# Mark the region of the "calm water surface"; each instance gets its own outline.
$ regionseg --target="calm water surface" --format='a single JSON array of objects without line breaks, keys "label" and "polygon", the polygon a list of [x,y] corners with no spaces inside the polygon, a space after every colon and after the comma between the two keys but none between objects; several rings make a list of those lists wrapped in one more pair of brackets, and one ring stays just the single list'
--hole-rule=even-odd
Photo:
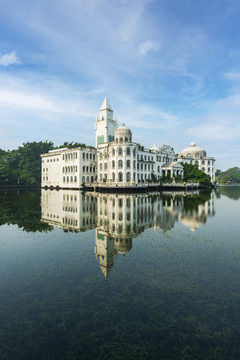
[{"label": "calm water surface", "polygon": [[0,360],[21,359],[185,359],[240,359],[240,187],[222,187],[211,192],[182,194],[172,193],[133,195],[112,195],[100,194],[95,196],[74,191],[0,192]]}]

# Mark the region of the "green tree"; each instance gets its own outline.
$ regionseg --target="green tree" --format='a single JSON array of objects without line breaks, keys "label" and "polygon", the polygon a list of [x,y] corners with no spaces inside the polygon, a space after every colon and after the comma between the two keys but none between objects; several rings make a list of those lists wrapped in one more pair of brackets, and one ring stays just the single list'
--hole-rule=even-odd
[{"label": "green tree", "polygon": [[185,163],[183,164],[184,168],[184,181],[194,181],[198,182],[203,185],[207,186],[211,186],[211,180],[210,176],[199,170],[197,165],[187,164],[189,163]]},{"label": "green tree", "polygon": [[39,184],[41,180],[41,159],[40,154],[46,153],[53,148],[53,143],[48,141],[42,142],[31,142],[23,143],[23,145],[16,150],[8,151],[0,150],[0,184]]},{"label": "green tree", "polygon": [[216,173],[216,181],[220,183],[233,182],[240,182],[240,168],[238,167],[232,167],[234,168],[229,168],[228,170],[221,172],[223,171],[217,170]]}]

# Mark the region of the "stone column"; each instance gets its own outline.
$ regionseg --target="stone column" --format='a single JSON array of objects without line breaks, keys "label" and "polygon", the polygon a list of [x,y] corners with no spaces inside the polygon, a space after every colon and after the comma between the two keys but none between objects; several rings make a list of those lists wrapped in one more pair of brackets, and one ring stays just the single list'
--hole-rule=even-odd
[{"label": "stone column", "polygon": [[133,150],[131,147],[131,161],[130,159],[131,163],[130,165],[131,167],[131,171],[130,169],[131,173],[131,182],[132,184],[134,180],[133,179],[133,174],[134,170],[133,165],[133,158],[134,160],[133,155]]},{"label": "stone column", "polygon": [[126,149],[124,146],[123,151],[122,159],[123,163],[123,170],[122,168],[123,176],[123,183],[126,183]]}]

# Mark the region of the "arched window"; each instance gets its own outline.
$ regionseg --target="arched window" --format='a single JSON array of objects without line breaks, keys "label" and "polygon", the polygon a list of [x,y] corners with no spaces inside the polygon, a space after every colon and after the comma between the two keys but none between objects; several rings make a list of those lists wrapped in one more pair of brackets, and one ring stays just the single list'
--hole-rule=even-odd
[{"label": "arched window", "polygon": [[123,138],[121,136],[120,138],[120,142],[122,145],[123,141]]},{"label": "arched window", "polygon": [[63,178],[63,182],[65,182],[65,175]]},{"label": "arched window", "polygon": [[112,168],[115,168],[115,161],[113,159],[112,164]]},{"label": "arched window", "polygon": [[126,165],[127,168],[130,168],[130,160],[127,160]]},{"label": "arched window", "polygon": [[133,163],[133,167],[135,170],[136,166],[136,161],[134,159]]},{"label": "arched window", "polygon": [[71,166],[71,172],[73,172],[73,166]]},{"label": "arched window", "polygon": [[202,164],[205,164],[205,162],[206,161],[202,160]]},{"label": "arched window", "polygon": [[128,141],[128,138],[126,136],[125,138],[125,143],[129,142]]},{"label": "arched window", "polygon": [[205,167],[202,167],[202,171],[205,172]]},{"label": "arched window", "polygon": [[89,176],[86,177],[86,182],[89,183]]},{"label": "arched window", "polygon": [[102,181],[102,174],[100,174],[100,181]]},{"label": "arched window", "polygon": [[117,140],[115,140],[118,145],[118,138],[115,139]]},{"label": "arched window", "polygon": [[102,163],[100,163],[100,171],[102,171]]},{"label": "arched window", "polygon": [[115,149],[113,147],[112,152],[113,157],[115,154]]},{"label": "arched window", "polygon": [[85,159],[85,155],[84,151],[82,155],[83,159]]},{"label": "arched window", "polygon": [[74,177],[74,182],[77,182],[77,176]]},{"label": "arched window", "polygon": [[107,174],[105,172],[104,177],[104,179],[107,180]]},{"label": "arched window", "polygon": [[127,172],[127,181],[130,181],[131,180],[131,176],[130,172]]},{"label": "arched window", "polygon": [[64,174],[64,169],[65,169],[63,166],[62,171]]},{"label": "arched window", "polygon": [[129,155],[130,155],[130,148],[127,148],[126,150],[126,154]]},{"label": "arched window", "polygon": [[70,181],[73,182],[73,176],[71,176]]},{"label": "arched window", "polygon": [[118,155],[122,155],[122,148],[119,148],[118,151]]},{"label": "arched window", "polygon": [[89,171],[89,167],[87,165],[86,170],[87,173]]},{"label": "arched window", "polygon": [[69,176],[67,176],[67,182],[69,182]]},{"label": "arched window", "polygon": [[112,176],[112,181],[115,182],[115,173],[113,171]]},{"label": "arched window", "polygon": [[122,172],[119,172],[118,175],[118,182],[122,182],[123,180],[123,176]]},{"label": "arched window", "polygon": [[135,183],[136,179],[136,175],[134,171],[133,176],[133,180]]},{"label": "arched window", "polygon": [[198,153],[196,153],[195,156],[196,159],[199,159],[200,158],[200,154]]},{"label": "arched window", "polygon": [[107,163],[104,163],[104,170],[107,170]]},{"label": "arched window", "polygon": [[123,164],[123,162],[124,161],[120,160],[118,162],[118,168],[122,168]]},{"label": "arched window", "polygon": [[100,161],[103,157],[103,154],[101,152],[100,155]]},{"label": "arched window", "polygon": [[195,164],[198,165],[198,161],[196,159]]}]

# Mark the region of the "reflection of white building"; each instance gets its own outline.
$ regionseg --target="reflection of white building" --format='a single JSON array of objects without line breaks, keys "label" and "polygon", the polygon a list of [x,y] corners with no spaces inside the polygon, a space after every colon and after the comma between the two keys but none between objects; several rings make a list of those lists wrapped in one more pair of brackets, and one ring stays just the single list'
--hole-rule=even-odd
[{"label": "reflection of white building", "polygon": [[82,193],[70,190],[64,190],[54,191],[42,189],[41,203],[42,209],[42,221],[61,228],[65,231],[73,231],[78,232],[96,228],[96,236],[94,252],[99,262],[100,268],[107,279],[114,263],[114,259],[119,255],[126,255],[132,248],[132,240],[147,228],[161,229],[163,233],[171,230],[174,226],[176,222],[180,222],[191,229],[192,231],[206,223],[207,217],[215,215],[214,208],[214,198],[213,193],[202,198],[193,193],[188,196],[177,193],[165,193],[161,195],[159,193],[143,194],[96,194]]},{"label": "reflection of white building", "polygon": [[46,222],[50,225],[53,225],[69,231],[83,231],[95,228],[97,221],[97,203],[96,198],[90,195],[86,196],[80,192],[69,190],[54,191],[42,189],[41,196],[41,205],[42,221]]},{"label": "reflection of white building", "polygon": [[216,181],[215,180],[215,172],[214,167],[215,159],[212,157],[207,157],[206,151],[202,148],[197,146],[194,142],[192,142],[189,147],[184,148],[181,152],[178,157],[179,162],[187,163],[195,165],[198,165],[198,168],[205,173],[210,176],[212,182]]},{"label": "reflection of white building", "polygon": [[[204,202],[199,204],[196,208],[189,207],[186,203],[179,215],[179,219],[183,225],[189,227],[191,231],[195,231],[198,228],[202,226],[207,222],[207,218],[215,215],[214,197],[214,193],[212,191],[210,198]],[[193,198],[193,205],[195,200]]]}]

